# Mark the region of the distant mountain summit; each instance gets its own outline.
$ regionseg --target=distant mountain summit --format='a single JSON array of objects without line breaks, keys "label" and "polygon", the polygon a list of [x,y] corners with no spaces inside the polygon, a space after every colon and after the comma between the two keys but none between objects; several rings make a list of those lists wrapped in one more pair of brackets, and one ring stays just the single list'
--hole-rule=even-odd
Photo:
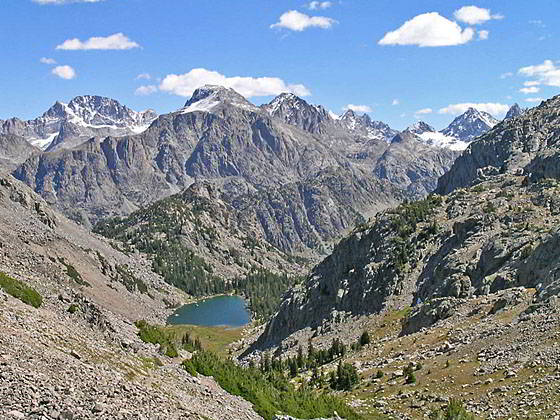
[{"label": "distant mountain summit", "polygon": [[523,109],[516,103],[512,105],[506,115],[505,120],[508,120],[514,118],[523,114],[526,110],[527,109]]},{"label": "distant mountain summit", "polygon": [[426,133],[435,133],[436,131],[437,130],[428,124],[422,121],[418,121],[410,126],[405,130],[414,134],[419,135]]},{"label": "distant mountain summit", "polygon": [[446,129],[442,130],[443,134],[450,137],[454,137],[465,142],[469,142],[487,132],[500,122],[490,114],[486,112],[480,111],[474,108],[469,108],[466,112],[454,119],[450,125]]},{"label": "distant mountain summit", "polygon": [[149,127],[150,123],[157,118],[157,114],[152,110],[141,112],[134,111],[115,100],[106,97],[85,95],[76,97],[67,104],[58,101],[40,117],[29,121],[24,121],[14,118],[4,121],[0,121],[0,134],[10,134],[22,137],[32,144],[45,150],[53,150],[61,148],[70,148],[75,146],[91,137],[98,136],[118,136],[140,133]]},{"label": "distant mountain summit", "polygon": [[295,95],[290,93],[283,93],[278,96],[268,104],[266,104],[261,107],[266,113],[272,117],[280,119],[288,124],[296,126],[306,131],[313,133],[320,133],[326,130],[325,125],[330,125],[333,121],[328,111],[323,107],[319,105],[312,105]]}]

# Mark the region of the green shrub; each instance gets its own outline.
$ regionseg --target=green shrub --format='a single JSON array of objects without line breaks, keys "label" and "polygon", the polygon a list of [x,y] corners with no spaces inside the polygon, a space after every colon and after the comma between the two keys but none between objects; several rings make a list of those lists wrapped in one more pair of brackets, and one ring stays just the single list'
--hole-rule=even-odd
[{"label": "green shrub", "polygon": [[59,258],[59,261],[65,266],[66,270],[66,274],[79,285],[88,287],[92,287],[90,283],[84,280],[77,270],[76,270],[74,266],[66,262],[64,258]]},{"label": "green shrub", "polygon": [[409,372],[406,378],[406,384],[415,384],[417,380],[415,374],[413,372]]},{"label": "green shrub", "polygon": [[191,359],[186,359],[188,360],[184,360],[182,363],[183,368],[192,376],[197,376],[197,372],[194,364]]},{"label": "green shrub", "polygon": [[476,420],[475,416],[467,412],[467,411],[464,407],[462,402],[456,399],[452,399],[449,404],[446,408],[441,410],[432,412],[429,417],[432,420]]},{"label": "green shrub", "polygon": [[18,280],[12,278],[3,273],[0,272],[0,288],[10,295],[33,307],[38,308],[42,305],[42,297],[37,291]]},{"label": "green shrub", "polygon": [[383,378],[384,374],[384,372],[380,370],[378,370],[376,376],[377,379],[379,379]]},{"label": "green shrub", "polygon": [[68,313],[72,314],[76,313],[79,309],[79,306],[75,304],[71,304],[67,310]]},{"label": "green shrub", "polygon": [[159,344],[164,354],[169,357],[173,358],[178,357],[178,353],[176,345],[171,334],[167,332],[161,327],[148,324],[145,320],[136,321],[135,325],[139,330],[138,335],[141,340],[147,343],[155,344]]},{"label": "green shrub", "polygon": [[370,336],[368,332],[369,331],[364,331],[361,336],[359,342],[361,346],[363,346],[369,344],[370,344],[371,340]]}]

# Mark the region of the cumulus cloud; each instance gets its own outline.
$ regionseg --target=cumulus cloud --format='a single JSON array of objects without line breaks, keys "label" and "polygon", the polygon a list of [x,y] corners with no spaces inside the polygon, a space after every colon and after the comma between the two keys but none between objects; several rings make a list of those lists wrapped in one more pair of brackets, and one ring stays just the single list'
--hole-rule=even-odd
[{"label": "cumulus cloud", "polygon": [[538,93],[540,90],[540,88],[535,86],[530,87],[521,88],[519,91],[520,92],[526,94]]},{"label": "cumulus cloud", "polygon": [[442,108],[437,112],[440,114],[446,114],[457,115],[461,114],[465,112],[470,108],[474,108],[480,111],[486,112],[491,114],[494,116],[501,116],[506,114],[510,107],[510,106],[506,104],[496,103],[460,103],[456,104],[451,104],[446,107]]},{"label": "cumulus cloud", "polygon": [[43,5],[61,5],[73,3],[95,3],[100,2],[105,0],[31,0],[35,3],[37,3]]},{"label": "cumulus cloud", "polygon": [[526,97],[525,102],[532,103],[539,103],[544,101],[544,99],[539,97],[530,97],[532,98],[527,98]]},{"label": "cumulus cloud", "polygon": [[371,107],[366,105],[361,105],[349,104],[342,108],[346,111],[349,110],[356,112],[365,113],[373,112]]},{"label": "cumulus cloud", "polygon": [[57,64],[56,60],[52,59],[53,58],[42,57],[40,60],[40,61],[42,64],[53,65]]},{"label": "cumulus cloud", "polygon": [[418,110],[414,113],[416,116],[423,115],[431,114],[434,111],[430,108],[425,108]]},{"label": "cumulus cloud", "polygon": [[489,31],[487,30],[482,30],[478,32],[479,40],[487,40],[489,36]]},{"label": "cumulus cloud", "polygon": [[126,50],[140,47],[139,44],[131,40],[125,35],[122,33],[118,33],[105,37],[92,37],[85,41],[82,41],[77,38],[66,40],[55,48],[58,50]]},{"label": "cumulus cloud", "polygon": [[135,80],[151,80],[152,77],[151,76],[149,73],[141,73],[136,76]]},{"label": "cumulus cloud", "polygon": [[399,103],[401,102],[397,99],[393,99],[392,103],[390,103],[394,106],[401,104]]},{"label": "cumulus cloud", "polygon": [[279,78],[273,77],[227,77],[215,71],[208,70],[203,68],[196,68],[184,74],[172,74],[168,75],[164,78],[159,86],[160,90],[184,97],[190,97],[197,88],[207,84],[218,85],[233,89],[247,98],[261,96],[268,96],[277,95],[281,93],[293,93],[299,96],[308,96],[312,93],[303,84],[288,84]]},{"label": "cumulus cloud", "polygon": [[153,85],[145,85],[138,87],[135,91],[135,95],[142,96],[147,96],[152,94],[158,91],[158,90],[157,86]]},{"label": "cumulus cloud", "polygon": [[315,27],[323,29],[330,29],[337,21],[328,17],[318,16],[310,16],[295,10],[291,10],[281,15],[277,23],[270,25],[270,28],[283,28],[299,32],[303,31],[309,28]]},{"label": "cumulus cloud", "polygon": [[545,60],[542,64],[534,65],[520,68],[518,72],[521,75],[532,78],[535,78],[534,82],[537,82],[549,86],[560,87],[560,68],[551,60]]},{"label": "cumulus cloud", "polygon": [[53,74],[63,79],[68,80],[74,79],[76,76],[76,72],[71,66],[67,65],[56,66],[52,71],[52,75]]},{"label": "cumulus cloud", "polygon": [[311,10],[315,10],[326,9],[332,6],[332,2],[330,1],[312,1],[308,4],[308,8]]},{"label": "cumulus cloud", "polygon": [[498,14],[492,15],[490,9],[480,8],[476,6],[464,6],[454,12],[454,17],[458,20],[462,22],[466,23],[470,25],[475,25],[483,23],[493,19],[503,19],[503,16]]},{"label": "cumulus cloud", "polygon": [[386,33],[384,37],[377,43],[380,45],[417,45],[421,47],[434,47],[459,45],[467,43],[473,39],[475,32],[472,28],[468,28],[462,29],[457,23],[447,19],[436,12],[432,12],[418,15],[406,22],[396,30]]},{"label": "cumulus cloud", "polygon": [[522,84],[527,87],[536,86],[538,86],[542,83],[538,81],[526,81]]},{"label": "cumulus cloud", "polygon": [[500,75],[500,79],[505,79],[513,76],[513,73],[511,72],[508,72],[504,73]]}]

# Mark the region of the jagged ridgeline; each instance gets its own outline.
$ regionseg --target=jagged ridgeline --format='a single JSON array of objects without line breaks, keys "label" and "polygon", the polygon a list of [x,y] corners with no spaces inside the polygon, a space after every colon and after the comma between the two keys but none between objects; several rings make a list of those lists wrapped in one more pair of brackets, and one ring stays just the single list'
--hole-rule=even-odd
[{"label": "jagged ridgeline", "polygon": [[[560,97],[555,97],[538,107],[499,124],[472,144],[453,166],[450,173],[441,177],[439,191],[450,194],[443,196],[436,195],[383,212],[341,241],[330,256],[313,269],[311,275],[306,282],[293,288],[286,296],[277,315],[270,322],[260,341],[262,345],[274,343],[305,327],[326,328],[349,315],[372,314],[413,305],[419,307],[403,328],[403,333],[411,333],[434,322],[438,319],[422,316],[422,304],[438,298],[469,298],[519,286],[537,289],[536,302],[543,302],[560,291],[559,267],[560,215],[558,157],[560,153],[558,132],[560,125]],[[441,311],[443,317],[450,312]]]},{"label": "jagged ridgeline", "polygon": [[[124,218],[108,219],[98,223],[93,230],[116,241],[114,245],[126,252],[137,250],[151,255],[153,270],[171,284],[194,296],[205,296],[229,292],[241,293],[250,299],[251,309],[260,317],[267,317],[275,312],[283,293],[298,281],[307,261],[301,257],[294,257],[279,250],[263,240],[258,231],[243,219],[242,215],[226,203],[215,197],[201,195],[199,190],[194,187],[182,193],[157,202]],[[212,190],[211,185],[207,185],[201,189],[209,194]]]}]

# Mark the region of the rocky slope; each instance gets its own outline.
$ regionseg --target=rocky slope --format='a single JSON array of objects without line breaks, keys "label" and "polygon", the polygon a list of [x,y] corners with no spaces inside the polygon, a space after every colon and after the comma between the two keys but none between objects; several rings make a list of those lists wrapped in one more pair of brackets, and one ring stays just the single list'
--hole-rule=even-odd
[{"label": "rocky slope", "polygon": [[22,137],[9,134],[0,134],[0,172],[11,171],[21,164],[34,153],[39,153],[41,150],[33,146]]},{"label": "rocky slope", "polygon": [[490,175],[501,172],[510,173],[531,173],[531,179],[539,179],[545,177],[557,177],[557,167],[554,163],[558,150],[557,140],[560,123],[560,97],[556,96],[516,118],[505,120],[475,142],[456,160],[449,172],[438,181],[437,192],[444,194],[459,188],[472,185]]},{"label": "rocky slope", "polygon": [[[556,137],[560,104],[560,98],[555,98],[521,116],[502,123],[489,133],[469,146],[467,152],[458,158],[451,171],[440,179],[444,186],[449,179],[457,179],[457,174],[477,173],[471,162],[489,159],[483,166],[496,165],[480,174],[476,186],[466,190],[458,188],[467,183],[450,186],[455,191],[444,197],[435,196],[385,212],[361,227],[339,244],[331,255],[315,268],[306,283],[288,293],[277,316],[271,320],[259,344],[276,343],[302,328],[320,328],[322,324],[345,314],[368,314],[414,305],[442,297],[470,298],[476,295],[484,295],[513,287],[537,288],[536,300],[543,302],[560,291],[556,273],[559,260],[556,250],[559,237],[557,230],[560,205],[557,201]],[[527,177],[518,168],[525,168],[531,174]]]},{"label": "rocky slope", "polygon": [[4,121],[0,121],[0,133],[15,135],[25,138],[28,142],[40,148],[48,150],[55,150],[65,148],[71,148],[95,136],[117,136],[143,132],[158,115],[152,110],[141,112],[134,111],[112,99],[96,96],[78,96],[66,104],[58,101],[46,112],[41,117],[28,121],[24,121],[14,118]]},{"label": "rocky slope", "polygon": [[0,184],[0,271],[35,289],[42,297],[42,306],[34,308],[9,295],[0,288],[0,378],[0,418],[95,419],[99,418],[144,419],[212,418],[219,419],[241,413],[244,418],[259,419],[248,403],[221,390],[211,378],[193,378],[177,364],[183,359],[175,360],[160,354],[157,347],[140,341],[133,321],[145,319],[162,324],[171,312],[170,308],[187,298],[150,271],[150,264],[139,253],[126,255],[114,249],[107,241],[88,232],[49,208],[44,201],[23,184],[9,176],[1,176]]},{"label": "rocky slope", "polygon": [[374,168],[374,172],[379,178],[384,179],[406,190],[412,198],[420,199],[433,191],[437,185],[437,179],[448,171],[460,152],[446,147],[433,147],[427,144],[421,136],[410,130],[406,130],[393,138],[390,145],[377,162]]}]

